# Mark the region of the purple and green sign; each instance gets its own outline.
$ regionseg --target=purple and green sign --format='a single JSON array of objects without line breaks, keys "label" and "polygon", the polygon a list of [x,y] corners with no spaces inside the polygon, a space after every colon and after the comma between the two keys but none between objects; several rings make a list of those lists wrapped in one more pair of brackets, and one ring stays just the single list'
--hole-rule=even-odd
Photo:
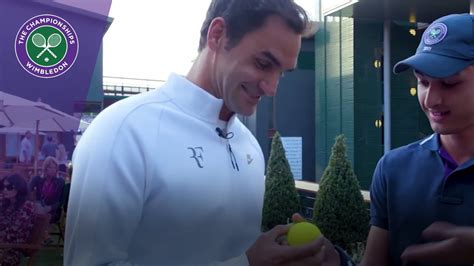
[{"label": "purple and green sign", "polygon": [[15,40],[15,51],[18,61],[23,68],[25,70],[32,75],[41,78],[55,78],[65,73],[73,67],[79,52],[79,39],[72,25],[62,18],[58,16],[49,14],[43,14],[31,18],[24,23],[18,31]]}]

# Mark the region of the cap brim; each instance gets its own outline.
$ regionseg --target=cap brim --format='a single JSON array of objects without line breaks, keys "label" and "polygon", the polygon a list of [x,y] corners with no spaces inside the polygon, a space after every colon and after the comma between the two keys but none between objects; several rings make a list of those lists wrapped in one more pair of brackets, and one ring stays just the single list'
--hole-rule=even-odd
[{"label": "cap brim", "polygon": [[397,63],[394,67],[393,71],[396,75],[406,70],[411,68],[420,72],[428,76],[435,78],[445,78],[453,75],[460,72],[470,65],[474,63],[472,60],[465,60],[429,53],[418,53],[404,60]]}]

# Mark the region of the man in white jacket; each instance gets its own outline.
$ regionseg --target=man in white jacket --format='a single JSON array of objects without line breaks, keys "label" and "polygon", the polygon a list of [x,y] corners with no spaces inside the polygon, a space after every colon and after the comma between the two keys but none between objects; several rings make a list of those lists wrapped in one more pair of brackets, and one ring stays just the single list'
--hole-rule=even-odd
[{"label": "man in white jacket", "polygon": [[280,76],[296,67],[302,34],[307,25],[307,18],[303,9],[290,0],[213,0],[201,30],[199,56],[186,77],[173,74],[161,88],[120,101],[102,112],[89,127],[78,144],[73,159],[74,170],[68,211],[64,265],[259,265],[305,265],[325,259],[324,238],[301,247],[291,247],[279,244],[277,239],[288,231],[286,226],[279,226],[264,234],[260,234],[261,216],[264,191],[264,159],[257,141],[236,116],[253,114],[261,96],[275,96]]}]

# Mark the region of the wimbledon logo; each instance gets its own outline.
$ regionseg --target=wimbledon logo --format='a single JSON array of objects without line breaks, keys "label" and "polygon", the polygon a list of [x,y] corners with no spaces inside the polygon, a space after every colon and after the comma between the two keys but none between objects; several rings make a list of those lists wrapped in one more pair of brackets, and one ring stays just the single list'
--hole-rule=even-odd
[{"label": "wimbledon logo", "polygon": [[19,30],[15,40],[15,51],[17,59],[23,68],[29,73],[40,78],[52,78],[60,76],[69,70],[72,66],[77,58],[79,47],[79,41],[76,33],[73,28],[67,21],[60,17],[49,14],[43,14],[34,17],[25,22]]}]

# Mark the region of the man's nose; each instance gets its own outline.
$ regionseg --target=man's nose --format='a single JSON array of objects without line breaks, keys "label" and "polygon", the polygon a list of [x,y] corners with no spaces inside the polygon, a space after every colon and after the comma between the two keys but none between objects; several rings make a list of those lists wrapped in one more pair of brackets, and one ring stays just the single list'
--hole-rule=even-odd
[{"label": "man's nose", "polygon": [[436,106],[442,103],[442,98],[440,93],[440,89],[438,85],[434,83],[433,82],[427,90],[425,96],[424,103],[427,108],[431,108]]},{"label": "man's nose", "polygon": [[277,90],[279,82],[280,76],[278,75],[271,75],[266,78],[262,80],[261,80],[259,85],[260,87],[263,91],[266,96],[268,96],[272,97],[276,95]]}]

